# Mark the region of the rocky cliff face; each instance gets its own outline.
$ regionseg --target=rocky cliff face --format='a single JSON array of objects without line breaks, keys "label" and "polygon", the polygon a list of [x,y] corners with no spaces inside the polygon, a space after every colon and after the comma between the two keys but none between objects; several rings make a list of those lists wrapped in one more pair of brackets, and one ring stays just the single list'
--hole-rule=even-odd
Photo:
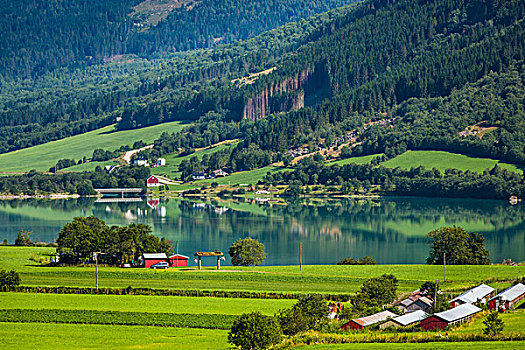
[{"label": "rocky cliff face", "polygon": [[243,118],[255,120],[266,116],[273,113],[284,112],[304,107],[305,103],[305,95],[313,92],[324,87],[328,77],[324,67],[315,66],[311,66],[292,77],[268,87],[257,95],[248,99],[243,110]]}]

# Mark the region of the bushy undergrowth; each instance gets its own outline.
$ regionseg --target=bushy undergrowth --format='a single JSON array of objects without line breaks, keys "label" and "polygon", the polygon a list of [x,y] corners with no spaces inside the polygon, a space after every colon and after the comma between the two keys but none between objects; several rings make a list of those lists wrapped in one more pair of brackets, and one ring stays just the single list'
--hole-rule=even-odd
[{"label": "bushy undergrowth", "polygon": [[121,325],[130,325],[153,326],[219,329],[229,329],[237,317],[234,315],[212,314],[184,314],[162,313],[131,312],[85,310],[39,309],[41,310],[23,309],[10,309],[6,310],[0,310],[0,322],[49,323],[92,324]]}]

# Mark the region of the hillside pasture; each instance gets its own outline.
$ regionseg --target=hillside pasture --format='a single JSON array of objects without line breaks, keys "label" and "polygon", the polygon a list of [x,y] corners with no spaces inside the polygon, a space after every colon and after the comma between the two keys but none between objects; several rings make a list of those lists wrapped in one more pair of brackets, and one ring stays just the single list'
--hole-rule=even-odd
[{"label": "hillside pasture", "polygon": [[443,172],[445,170],[450,168],[465,171],[467,170],[480,173],[487,169],[493,168],[496,164],[500,167],[510,171],[522,173],[523,169],[516,165],[502,162],[494,159],[473,157],[468,155],[458,154],[442,151],[408,151],[400,155],[380,164],[389,168],[394,168],[398,167],[404,169],[416,168],[422,166],[429,170],[435,168]]},{"label": "hillside pasture", "polygon": [[[142,140],[146,143],[150,143],[159,137],[164,132],[172,133],[180,130],[187,125],[181,121],[176,121],[138,129],[118,131],[114,125],[109,126],[82,134],[11,152],[0,155],[0,172],[26,172],[32,169],[39,171],[46,171],[55,165],[58,160],[63,159],[74,159],[77,161],[85,157],[89,159],[92,155],[94,150],[99,148],[112,151],[124,145],[133,145],[134,142]],[[83,167],[73,170],[80,171],[90,168],[86,165],[87,168]],[[110,160],[107,164],[111,164]]]}]

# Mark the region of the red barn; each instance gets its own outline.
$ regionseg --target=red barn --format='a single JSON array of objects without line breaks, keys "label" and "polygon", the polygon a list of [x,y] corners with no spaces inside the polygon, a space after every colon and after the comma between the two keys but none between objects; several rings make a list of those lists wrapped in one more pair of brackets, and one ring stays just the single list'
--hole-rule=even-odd
[{"label": "red barn", "polygon": [[384,321],[388,319],[396,317],[397,315],[389,311],[384,311],[368,316],[356,319],[353,319],[342,325],[340,328],[344,330],[348,329],[357,330],[361,330],[368,326]]},{"label": "red barn", "polygon": [[187,256],[182,255],[178,254],[176,254],[169,257],[169,263],[171,267],[183,267],[188,266],[189,257]]},{"label": "red barn", "polygon": [[165,262],[169,261],[165,253],[144,253],[143,256],[144,266],[145,268],[149,268],[153,265],[159,262]]},{"label": "red barn", "polygon": [[151,175],[146,179],[146,183],[147,187],[156,187],[160,186],[160,182],[158,178],[156,176],[152,175]]},{"label": "red barn", "polygon": [[525,285],[519,283],[511,287],[498,294],[489,300],[488,305],[489,309],[494,310],[502,311],[502,312],[512,308],[518,303],[525,298]]},{"label": "red barn", "polygon": [[461,323],[469,319],[473,315],[482,310],[482,309],[471,304],[466,303],[449,310],[437,313],[421,321],[420,325],[423,330],[445,329],[447,326],[451,326],[455,324]]}]

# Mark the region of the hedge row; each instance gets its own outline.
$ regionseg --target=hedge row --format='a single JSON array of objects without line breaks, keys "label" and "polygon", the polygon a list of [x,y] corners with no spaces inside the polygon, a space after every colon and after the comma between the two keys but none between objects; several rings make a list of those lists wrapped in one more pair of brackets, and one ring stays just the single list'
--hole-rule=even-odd
[{"label": "hedge row", "polygon": [[230,329],[234,321],[238,316],[233,315],[211,314],[184,314],[162,313],[132,312],[84,310],[42,309],[37,310],[31,309],[0,309],[0,322],[46,323],[92,324],[156,326],[169,327],[202,328],[215,329]]},{"label": "hedge row", "polygon": [[[99,288],[98,290],[94,288],[70,287],[45,287],[19,286],[10,289],[12,291],[26,293],[40,293],[63,294],[89,294],[112,295],[139,295],[162,296],[180,296],[203,297],[237,298],[258,299],[297,299],[306,294],[292,293],[262,292],[236,291],[214,291],[192,290],[159,289],[141,288]],[[344,302],[350,300],[350,295],[336,294],[322,294],[323,299],[327,300]]]}]

